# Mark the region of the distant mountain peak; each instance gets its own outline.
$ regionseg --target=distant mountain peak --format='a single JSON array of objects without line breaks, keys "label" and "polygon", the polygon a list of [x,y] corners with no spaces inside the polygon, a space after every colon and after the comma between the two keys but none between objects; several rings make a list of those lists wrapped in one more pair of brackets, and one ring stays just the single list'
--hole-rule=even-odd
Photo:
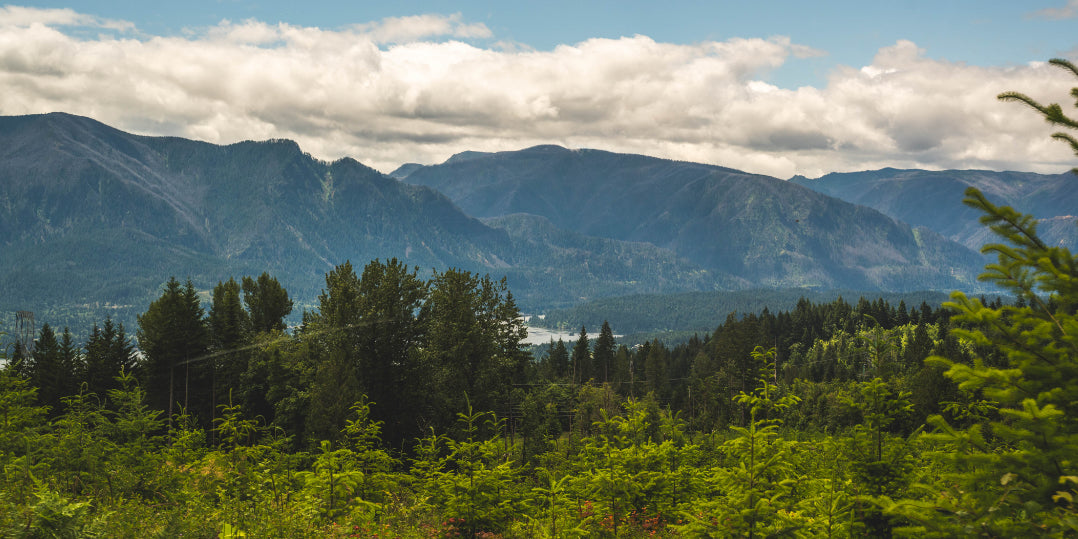
[{"label": "distant mountain peak", "polygon": [[448,164],[464,162],[480,158],[490,155],[492,154],[488,152],[469,151],[465,151],[453,155],[442,164]]}]

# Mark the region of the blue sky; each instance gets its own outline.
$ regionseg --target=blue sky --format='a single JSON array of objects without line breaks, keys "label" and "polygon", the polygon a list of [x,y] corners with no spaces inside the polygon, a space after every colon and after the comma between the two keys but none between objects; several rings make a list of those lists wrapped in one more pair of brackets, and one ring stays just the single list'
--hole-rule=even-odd
[{"label": "blue sky", "polygon": [[708,162],[784,177],[879,167],[1069,169],[1072,155],[1042,140],[1050,131],[1027,111],[993,102],[999,91],[1023,90],[1048,100],[1063,99],[1072,82],[1037,63],[1052,57],[1078,56],[1078,0],[1026,2],[920,1],[868,2],[567,2],[421,1],[340,3],[212,0],[156,5],[146,2],[69,0],[0,6],[0,80],[11,95],[0,95],[0,115],[64,110],[90,116],[134,132],[184,136],[222,143],[248,138],[292,137],[314,154],[329,160],[348,155],[386,171],[403,162],[438,162],[459,151],[516,149],[539,142],[592,147]]}]

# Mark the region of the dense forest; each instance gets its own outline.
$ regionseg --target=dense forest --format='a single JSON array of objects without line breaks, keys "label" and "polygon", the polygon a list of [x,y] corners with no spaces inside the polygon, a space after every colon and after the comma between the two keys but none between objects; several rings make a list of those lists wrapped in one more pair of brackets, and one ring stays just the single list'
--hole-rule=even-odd
[{"label": "dense forest", "polygon": [[618,345],[607,323],[594,337],[582,329],[575,342],[553,342],[535,357],[521,344],[526,331],[507,283],[458,269],[425,277],[395,259],[371,261],[359,273],[347,262],[328,273],[316,308],[304,313],[299,328],[284,327],[294,300],[270,274],[219,282],[205,308],[192,284],[172,279],[139,317],[135,332],[105,319],[81,346],[65,331],[43,326],[31,350],[16,346],[0,375],[0,531],[15,537],[567,537],[581,536],[792,537],[1077,536],[1078,368],[1078,257],[1038,240],[1035,221],[968,190],[966,200],[1007,243],[984,247],[999,258],[981,277],[1014,295],[1014,302],[986,301],[956,292],[944,306],[893,304],[883,299],[816,303],[803,298],[794,309],[731,314],[714,331],[671,347],[657,340],[633,348]]}]

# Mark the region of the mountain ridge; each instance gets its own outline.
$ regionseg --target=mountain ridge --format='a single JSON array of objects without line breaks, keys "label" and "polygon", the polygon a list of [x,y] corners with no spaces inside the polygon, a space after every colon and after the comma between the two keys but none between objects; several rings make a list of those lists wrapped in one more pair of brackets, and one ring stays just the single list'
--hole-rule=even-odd
[{"label": "mountain ridge", "polygon": [[1046,241],[1067,246],[1072,249],[1078,248],[1078,227],[1066,227],[1052,221],[1078,213],[1078,176],[1068,172],[1053,175],[1011,171],[967,170],[928,171],[924,170],[886,168],[881,170],[829,174],[813,179],[801,177],[790,180],[824,194],[869,207],[915,226],[925,226],[972,249],[978,249],[989,237],[989,233],[979,222],[979,212],[960,204],[966,187],[978,187],[994,204],[1010,206],[1021,212],[1032,214],[1046,224],[1040,228]]},{"label": "mountain ridge", "polygon": [[[444,193],[467,213],[483,218],[523,213],[545,216],[557,227],[591,236],[652,243],[717,274],[729,274],[760,286],[846,286],[856,288],[919,288],[913,283],[942,288],[969,285],[981,263],[979,256],[928,231],[915,234],[912,228],[872,209],[817,194],[810,189],[778,179],[717,166],[594,150],[571,150],[554,146],[540,146],[517,151],[472,155],[467,159],[451,159],[439,165],[412,167],[394,172],[404,182],[431,187]],[[962,278],[950,279],[951,270]]]},{"label": "mountain ridge", "polygon": [[[199,289],[208,290],[216,281],[266,271],[277,275],[301,306],[315,299],[326,272],[347,259],[360,266],[373,259],[397,258],[426,272],[456,267],[474,272],[515,275],[514,292],[522,306],[563,305],[585,295],[588,280],[575,281],[570,268],[550,267],[506,232],[463,213],[445,195],[426,187],[407,185],[349,158],[324,163],[303,152],[295,142],[276,140],[219,145],[173,137],[147,137],[125,133],[88,118],[58,114],[0,118],[0,245],[8,256],[0,260],[0,309],[50,311],[69,305],[121,304],[143,309],[169,276],[191,277]],[[671,284],[682,273],[699,272],[663,250],[635,251],[670,269],[667,275],[653,278],[616,255],[590,280],[635,282],[652,291],[685,289]],[[601,251],[620,252],[614,240],[559,237],[570,244],[544,244],[545,249],[573,250],[581,257],[603,257]],[[548,293],[532,277],[548,274],[566,283],[557,295]],[[705,278],[699,286],[713,288]]]}]

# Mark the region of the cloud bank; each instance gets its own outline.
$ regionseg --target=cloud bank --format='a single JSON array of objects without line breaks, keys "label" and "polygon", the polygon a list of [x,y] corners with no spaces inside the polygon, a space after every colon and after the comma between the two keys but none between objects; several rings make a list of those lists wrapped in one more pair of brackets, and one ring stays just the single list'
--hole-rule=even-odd
[{"label": "cloud bank", "polygon": [[869,66],[841,66],[832,72],[825,87],[778,88],[766,82],[767,73],[797,59],[824,53],[779,37],[703,42],[689,45],[662,43],[645,36],[589,40],[541,52],[499,42],[486,26],[439,14],[396,18],[330,30],[256,21],[229,22],[177,36],[146,36],[124,21],[105,20],[71,11],[8,7],[0,11],[0,115],[16,115],[62,111],[88,116],[133,133],[182,136],[222,144],[248,139],[291,138],[316,157],[332,160],[347,155],[386,172],[405,162],[435,163],[463,150],[498,151],[550,143],[711,163],[781,177],[886,167],[1012,169],[1059,173],[1074,166],[1074,155],[1047,136],[1052,130],[1033,112],[1019,105],[996,102],[997,93],[1020,90],[1044,101],[1065,101],[1074,82],[1062,70],[1046,65],[979,67],[931,59],[912,42],[901,41],[879,51]]}]

